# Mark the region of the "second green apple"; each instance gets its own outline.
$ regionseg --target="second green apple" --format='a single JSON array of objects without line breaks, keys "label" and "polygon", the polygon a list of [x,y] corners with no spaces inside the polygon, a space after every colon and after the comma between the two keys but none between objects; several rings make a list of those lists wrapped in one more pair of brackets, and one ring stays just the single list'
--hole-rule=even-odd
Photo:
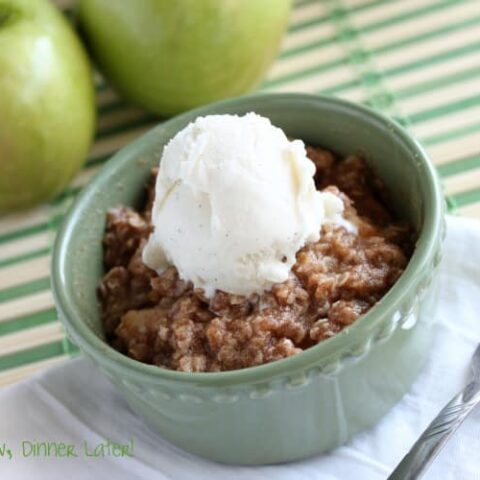
[{"label": "second green apple", "polygon": [[81,0],[78,9],[80,24],[92,52],[99,66],[110,81],[128,99],[160,115],[171,115],[216,100],[241,94],[252,89],[262,78],[275,57],[286,26],[291,0]]}]

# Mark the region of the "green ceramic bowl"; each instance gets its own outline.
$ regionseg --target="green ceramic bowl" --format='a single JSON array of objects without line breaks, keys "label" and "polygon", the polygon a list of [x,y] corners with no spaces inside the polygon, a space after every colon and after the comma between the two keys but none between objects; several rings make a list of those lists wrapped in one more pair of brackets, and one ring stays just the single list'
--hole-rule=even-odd
[{"label": "green ceramic bowl", "polygon": [[[431,285],[439,259],[444,228],[442,194],[434,169],[422,148],[397,124],[373,111],[338,99],[302,94],[275,94],[239,98],[200,108],[163,123],[116,154],[82,193],[65,220],[56,240],[52,273],[54,293],[59,314],[71,338],[118,387],[133,410],[143,417],[148,425],[174,444],[190,452],[222,462],[246,464],[259,464],[283,462],[314,455],[342,444],[356,433],[373,425],[403,396],[415,378],[429,352],[433,318],[431,311],[434,290]],[[252,111],[266,116],[289,135],[343,153],[362,152],[387,185],[398,214],[410,221],[420,233],[416,250],[406,270],[394,287],[369,313],[338,335],[298,355],[258,367],[219,373],[182,373],[142,364],[119,353],[104,342],[96,290],[102,274],[102,239],[107,209],[120,204],[138,205],[151,167],[157,165],[164,145],[174,134],[200,115],[230,113],[243,114]]]}]

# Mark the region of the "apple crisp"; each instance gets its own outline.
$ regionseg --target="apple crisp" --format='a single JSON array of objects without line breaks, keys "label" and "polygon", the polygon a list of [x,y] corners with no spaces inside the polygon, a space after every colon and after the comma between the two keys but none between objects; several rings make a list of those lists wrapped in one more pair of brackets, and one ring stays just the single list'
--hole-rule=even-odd
[{"label": "apple crisp", "polygon": [[150,214],[153,200],[155,172],[149,185],[144,210],[138,211],[124,206],[108,211],[104,241],[104,263],[106,271],[99,289],[106,338],[115,348],[136,360],[165,368],[189,372],[208,372],[238,369],[259,365],[294,355],[333,336],[357,320],[382,298],[403,272],[414,248],[415,234],[410,225],[395,220],[387,206],[388,200],[383,184],[373,173],[363,158],[354,155],[340,160],[327,150],[309,147],[306,152],[316,167],[315,181],[318,189],[327,189],[341,198],[345,206],[345,218],[357,227],[358,233],[348,232],[344,227],[331,224],[324,225],[318,242],[308,244],[298,251],[289,279],[260,294],[241,296],[218,291],[209,299],[201,291],[179,278],[177,270],[172,266],[159,275],[142,263],[142,251],[151,231]]}]

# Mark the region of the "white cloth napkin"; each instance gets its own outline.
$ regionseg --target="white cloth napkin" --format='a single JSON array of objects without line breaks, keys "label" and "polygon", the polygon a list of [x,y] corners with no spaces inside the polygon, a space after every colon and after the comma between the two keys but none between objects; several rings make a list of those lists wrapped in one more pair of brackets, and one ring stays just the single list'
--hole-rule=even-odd
[{"label": "white cloth napkin", "polygon": [[[289,480],[317,479],[326,480],[340,479],[369,480],[385,479],[436,414],[468,380],[470,358],[480,338],[480,223],[451,217],[448,222],[448,232],[443,263],[440,270],[440,298],[437,311],[438,331],[428,364],[408,394],[371,430],[358,435],[347,444],[330,453],[303,461],[274,466],[254,467],[226,466],[189,455],[172,446],[151,431],[131,412],[113,386],[85,360],[75,360],[0,391],[0,478],[11,480],[101,479],[111,478],[116,480],[159,479],[258,480],[262,479]],[[460,428],[453,440],[447,445],[426,475],[425,479],[460,480],[480,480],[480,410],[476,409]],[[22,441],[65,442],[76,445],[79,458],[42,458],[22,457]],[[133,457],[85,458],[82,453],[84,440],[92,447],[106,439],[121,443],[134,442]],[[1,455],[3,442],[13,452],[11,461]]]}]

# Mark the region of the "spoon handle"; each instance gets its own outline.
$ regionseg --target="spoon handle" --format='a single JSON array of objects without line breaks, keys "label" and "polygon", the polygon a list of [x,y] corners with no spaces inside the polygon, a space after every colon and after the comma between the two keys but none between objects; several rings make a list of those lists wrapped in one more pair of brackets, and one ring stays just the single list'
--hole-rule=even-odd
[{"label": "spoon handle", "polygon": [[443,447],[468,415],[480,401],[480,382],[474,381],[469,384],[444,407],[423,433],[407,454],[388,478],[388,480],[414,480],[418,479],[422,476]]}]

